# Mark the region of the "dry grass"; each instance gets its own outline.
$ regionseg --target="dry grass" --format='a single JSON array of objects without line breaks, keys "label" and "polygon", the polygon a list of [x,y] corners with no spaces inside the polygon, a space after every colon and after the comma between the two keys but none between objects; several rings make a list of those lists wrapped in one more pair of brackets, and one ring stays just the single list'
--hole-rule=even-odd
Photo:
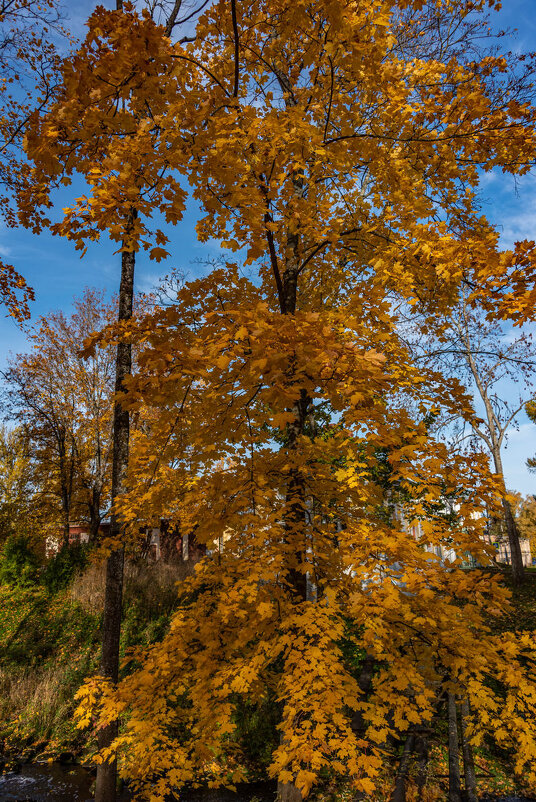
[{"label": "dry grass", "polygon": [[[9,655],[0,669],[0,743],[4,742],[6,755],[36,748],[41,751],[47,743],[47,755],[66,749],[74,752],[84,745],[84,736],[76,731],[73,717],[74,695],[86,676],[92,673],[98,664],[99,650],[99,620],[104,604],[105,565],[92,564],[75,578],[66,595],[50,598],[43,592],[39,595],[40,605],[36,605],[34,595],[21,592],[8,611],[3,622],[4,656],[9,643]],[[158,640],[166,630],[178,597],[177,586],[192,570],[190,565],[127,561],[125,568],[124,613],[121,649]],[[23,629],[18,624],[19,620],[24,623]],[[17,635],[13,638],[13,626]]]},{"label": "dry grass", "polygon": [[[185,579],[193,570],[190,563],[171,564],[160,561],[156,562],[136,561],[127,560],[125,566],[124,600],[126,605],[135,604],[142,607],[149,614],[153,611],[158,614],[164,609],[172,608],[177,596],[177,584]],[[78,602],[91,614],[101,614],[104,603],[105,577],[105,565],[94,563],[74,579],[70,589],[71,598]]]},{"label": "dry grass", "polygon": [[70,595],[73,600],[81,604],[82,607],[92,614],[98,615],[102,612],[104,601],[105,577],[105,568],[104,564],[98,564],[94,563],[89,565],[85,571],[76,576],[70,588]]},{"label": "dry grass", "polygon": [[6,753],[10,751],[10,742],[19,747],[25,743],[47,742],[53,734],[56,740],[61,741],[63,735],[68,742],[72,737],[72,701],[73,689],[66,683],[65,666],[48,666],[43,669],[26,669],[16,673],[0,669],[0,719],[3,723],[2,734],[5,738]]}]

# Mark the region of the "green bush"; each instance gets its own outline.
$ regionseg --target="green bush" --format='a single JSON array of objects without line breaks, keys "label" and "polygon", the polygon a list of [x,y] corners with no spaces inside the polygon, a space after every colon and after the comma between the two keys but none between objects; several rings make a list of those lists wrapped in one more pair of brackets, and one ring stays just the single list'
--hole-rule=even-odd
[{"label": "green bush", "polygon": [[73,543],[62,547],[49,561],[43,573],[42,580],[44,585],[51,593],[55,593],[67,587],[76,574],[84,570],[88,566],[89,548],[87,544]]},{"label": "green bush", "polygon": [[273,692],[267,691],[267,696],[255,703],[251,702],[238,696],[235,699],[235,706],[233,718],[236,726],[235,732],[232,736],[238,743],[247,766],[250,780],[266,779],[266,768],[272,760],[272,754],[279,742],[279,734],[276,726],[280,720],[281,710]]},{"label": "green bush", "polygon": [[7,540],[2,551],[0,558],[0,583],[3,584],[24,586],[35,583],[37,581],[40,564],[39,560],[32,548],[28,537],[21,535],[12,535]]}]

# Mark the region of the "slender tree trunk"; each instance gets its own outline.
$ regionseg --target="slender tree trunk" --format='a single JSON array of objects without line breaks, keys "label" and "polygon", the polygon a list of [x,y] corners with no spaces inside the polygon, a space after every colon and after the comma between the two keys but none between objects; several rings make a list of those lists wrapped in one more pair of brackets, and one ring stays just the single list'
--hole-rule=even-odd
[{"label": "slender tree trunk", "polygon": [[415,749],[418,759],[418,763],[416,783],[417,787],[417,802],[421,802],[422,799],[427,778],[427,770],[429,757],[428,742],[426,735],[420,735],[416,737]]},{"label": "slender tree trunk", "polygon": [[[284,517],[284,527],[289,536],[284,539],[295,546],[294,552],[289,557],[290,563],[286,572],[286,580],[297,602],[307,601],[307,576],[303,568],[306,557],[306,518],[304,484],[303,477],[299,469],[291,469],[286,491],[286,509]],[[280,307],[283,315],[294,315],[296,311],[298,270],[297,255],[297,235],[290,235],[287,240],[288,252],[287,264],[282,280],[278,285]],[[297,449],[299,437],[303,432],[310,402],[308,395],[303,388],[292,410],[294,418],[286,427],[287,440],[286,447],[290,453]],[[280,802],[302,802],[302,793],[294,782],[278,782],[277,792]],[[292,362],[288,367],[291,376],[294,368]]]},{"label": "slender tree trunk", "polygon": [[454,694],[448,693],[448,733],[449,755],[449,791],[448,802],[461,802],[461,788],[459,758],[459,750],[456,703]]},{"label": "slender tree trunk", "polygon": [[467,737],[467,722],[469,715],[469,707],[467,699],[462,702],[460,714],[460,719],[462,739],[464,774],[466,797],[466,802],[478,802],[476,777],[474,763],[472,748]]},{"label": "slender tree trunk", "polygon": [[507,493],[504,477],[501,455],[498,443],[493,442],[493,456],[495,471],[501,476],[503,496],[502,498],[503,516],[508,538],[510,549],[511,571],[513,584],[517,585],[523,582],[525,575],[519,538],[519,533],[515,521],[511,506],[505,497]]},{"label": "slender tree trunk", "polygon": [[520,584],[524,581],[525,575],[519,538],[519,534],[511,506],[505,497],[507,492],[504,476],[499,443],[493,438],[493,460],[496,473],[501,476],[503,493],[502,502],[504,523],[506,527],[510,549],[512,580],[514,585]]},{"label": "slender tree trunk", "polygon": [[[113,551],[107,560],[102,642],[101,674],[113,683],[118,681],[119,652],[122,606],[124,550],[120,548]],[[129,437],[129,412],[116,400],[114,404],[113,436],[112,479],[111,497],[112,509],[118,496],[124,491],[128,461]],[[134,252],[122,252],[122,260],[118,318],[121,322],[132,317],[135,256]],[[95,802],[116,802],[117,764],[115,759],[98,765],[95,798]],[[123,390],[125,377],[131,373],[131,347],[129,343],[120,342],[117,346],[115,396]],[[98,732],[98,749],[109,747],[118,734],[118,720]],[[122,529],[121,522],[115,512],[112,512],[110,534],[114,538],[120,538]]]},{"label": "slender tree trunk", "polygon": [[61,548],[65,548],[69,545],[70,523],[70,506],[69,499],[64,489],[62,489],[62,537]]},{"label": "slender tree trunk", "polygon": [[[295,552],[289,556],[291,561],[286,573],[286,579],[296,601],[301,602],[307,600],[307,575],[301,568],[306,558],[305,511],[305,504],[303,488],[303,479],[299,470],[293,470],[288,482],[286,496],[286,512],[284,518],[285,529],[288,533],[288,542],[293,542],[296,546]],[[303,390],[295,409],[295,420],[287,426],[288,450],[294,450],[297,446],[297,439],[302,430],[305,418],[304,411],[308,404],[308,399]],[[277,791],[279,802],[302,802],[302,793],[294,782],[278,782]],[[297,539],[304,541],[298,546]]]},{"label": "slender tree trunk", "polygon": [[[505,497],[507,493],[500,450],[500,445],[492,431],[492,455],[496,473],[501,476],[502,484],[502,497],[503,517],[507,532],[510,550],[512,580],[514,585],[520,584],[524,581],[525,575],[519,538],[519,534],[512,511],[511,505]],[[484,399],[489,419],[491,414],[488,410],[489,403]]]},{"label": "slender tree trunk", "polygon": [[101,491],[94,487],[89,494],[88,502],[89,520],[89,542],[94,543],[98,538],[99,530],[101,522],[101,516],[100,511]]},{"label": "slender tree trunk", "polygon": [[415,737],[413,733],[409,733],[406,737],[403,750],[398,769],[394,789],[391,798],[391,802],[406,802],[406,782],[415,741]]},{"label": "slender tree trunk", "polygon": [[58,435],[57,439],[59,463],[60,486],[61,502],[62,532],[62,540],[61,547],[65,548],[69,543],[71,495],[69,486],[67,466],[67,462],[65,441],[64,437]]},{"label": "slender tree trunk", "polygon": [[518,585],[524,581],[525,573],[519,537],[519,533],[517,527],[510,503],[504,497],[502,502],[505,524],[507,532],[510,550],[512,578],[513,584]]},{"label": "slender tree trunk", "polygon": [[[359,688],[365,697],[369,694],[372,688],[372,684],[375,661],[374,657],[367,654],[364,659],[358,681]],[[363,713],[360,709],[353,712],[351,724],[353,732],[361,738],[366,730],[366,725]]]}]

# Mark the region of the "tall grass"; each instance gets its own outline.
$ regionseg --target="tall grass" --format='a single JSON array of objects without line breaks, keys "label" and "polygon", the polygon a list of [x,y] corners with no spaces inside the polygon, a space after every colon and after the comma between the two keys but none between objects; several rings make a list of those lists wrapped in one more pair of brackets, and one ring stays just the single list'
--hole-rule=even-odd
[{"label": "tall grass", "polygon": [[[77,574],[65,590],[53,594],[38,584],[21,587],[0,585],[0,740],[4,740],[4,752],[12,754],[29,749],[51,756],[65,750],[79,752],[88,749],[88,735],[77,732],[73,719],[74,696],[84,679],[98,669],[100,653],[100,632],[105,580],[104,566],[91,562],[86,569]],[[161,637],[167,629],[178,595],[177,585],[191,570],[190,566],[129,561],[125,565],[123,624],[121,644],[122,656],[130,646],[152,642]]]}]

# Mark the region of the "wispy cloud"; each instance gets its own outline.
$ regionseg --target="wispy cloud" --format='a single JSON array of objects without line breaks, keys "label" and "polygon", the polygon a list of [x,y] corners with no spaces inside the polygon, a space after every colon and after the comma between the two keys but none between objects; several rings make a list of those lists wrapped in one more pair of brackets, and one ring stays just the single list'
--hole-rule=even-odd
[{"label": "wispy cloud", "polygon": [[509,248],[517,241],[525,239],[536,239],[536,175],[530,174],[514,181],[513,177],[495,170],[489,173],[482,174],[480,178],[481,202],[487,218],[496,226],[500,236],[502,247]]}]

